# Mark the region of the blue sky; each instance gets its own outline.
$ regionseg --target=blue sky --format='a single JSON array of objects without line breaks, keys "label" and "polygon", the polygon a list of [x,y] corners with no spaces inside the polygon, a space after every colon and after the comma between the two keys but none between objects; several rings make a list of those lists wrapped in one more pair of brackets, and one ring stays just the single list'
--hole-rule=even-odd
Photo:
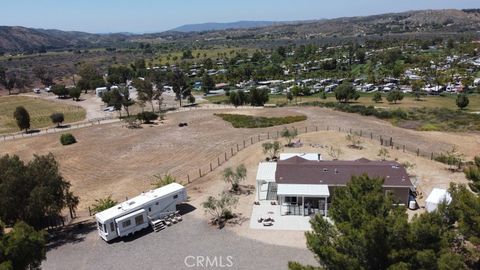
[{"label": "blue sky", "polygon": [[3,0],[0,6],[2,10],[0,17],[0,25],[15,25],[40,28],[83,31],[96,33],[119,32],[131,32],[138,33],[164,31],[185,24],[211,22],[228,22],[242,20],[273,20],[277,21],[302,20],[367,15],[419,9],[470,8],[480,8],[480,0],[336,0],[332,1],[322,0],[149,0]]}]

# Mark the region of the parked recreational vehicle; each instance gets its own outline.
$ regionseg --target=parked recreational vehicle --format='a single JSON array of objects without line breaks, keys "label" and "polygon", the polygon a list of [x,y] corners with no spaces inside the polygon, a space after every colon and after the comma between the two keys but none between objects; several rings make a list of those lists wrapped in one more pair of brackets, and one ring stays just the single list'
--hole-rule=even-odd
[{"label": "parked recreational vehicle", "polygon": [[107,242],[118,237],[122,237],[134,234],[134,233],[151,226],[156,230],[161,229],[169,222],[166,218],[175,214],[177,205],[186,201],[187,199],[186,189],[181,184],[173,183],[168,185],[142,194],[106,210],[100,212],[95,215],[99,235]]}]

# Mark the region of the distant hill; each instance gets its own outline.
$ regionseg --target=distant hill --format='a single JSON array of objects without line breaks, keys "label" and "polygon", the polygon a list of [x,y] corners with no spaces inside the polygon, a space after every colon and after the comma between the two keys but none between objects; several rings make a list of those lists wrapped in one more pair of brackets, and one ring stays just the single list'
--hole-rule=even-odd
[{"label": "distant hill", "polygon": [[212,23],[185,25],[166,32],[145,34],[141,35],[128,33],[94,34],[82,32],[36,29],[21,27],[0,26],[0,52],[21,52],[41,50],[119,46],[123,42],[189,42],[194,41],[217,42],[224,40],[232,40],[239,44],[253,44],[258,45],[260,41],[265,42],[269,46],[274,42],[280,41],[285,43],[299,41],[305,42],[315,38],[324,42],[339,38],[378,37],[406,35],[415,38],[432,35],[454,35],[466,33],[480,36],[480,9],[459,10],[451,9],[449,10],[426,10],[384,14],[360,17],[352,17],[306,21],[279,22],[269,21],[242,21],[230,23]]},{"label": "distant hill", "polygon": [[255,28],[271,26],[276,25],[284,24],[287,22],[263,21],[237,21],[239,22],[219,23],[211,23],[193,24],[189,24],[178,27],[169,31],[178,32],[194,32],[213,31],[233,29],[238,29]]},{"label": "distant hill", "polygon": [[128,35],[122,34],[108,34],[104,35],[100,34],[92,34],[83,32],[54,30],[37,29],[15,26],[0,26],[0,52],[23,51],[45,49],[83,48],[98,45],[108,44],[124,40],[128,37]]}]

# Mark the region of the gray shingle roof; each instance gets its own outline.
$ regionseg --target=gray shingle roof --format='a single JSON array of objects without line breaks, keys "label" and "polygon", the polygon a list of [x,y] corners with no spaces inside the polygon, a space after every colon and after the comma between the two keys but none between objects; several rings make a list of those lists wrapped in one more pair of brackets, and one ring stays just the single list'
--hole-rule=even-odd
[{"label": "gray shingle roof", "polygon": [[389,187],[413,187],[405,168],[398,163],[393,161],[371,161],[364,158],[353,161],[312,161],[306,160],[297,156],[283,161],[278,161],[275,179],[278,184],[322,184],[336,186],[343,186],[347,184],[353,176],[359,176],[365,174],[372,178],[376,177],[384,179],[384,186]]}]

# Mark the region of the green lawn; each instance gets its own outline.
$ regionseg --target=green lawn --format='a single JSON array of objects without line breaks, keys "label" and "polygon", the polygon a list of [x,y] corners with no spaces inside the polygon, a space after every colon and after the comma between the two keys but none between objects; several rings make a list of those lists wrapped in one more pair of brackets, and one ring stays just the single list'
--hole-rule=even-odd
[{"label": "green lawn", "polygon": [[85,119],[86,113],[84,109],[78,106],[67,105],[60,102],[50,101],[37,98],[21,96],[7,96],[3,97],[0,97],[0,134],[15,132],[19,131],[14,118],[13,119],[13,114],[17,106],[24,106],[30,115],[31,125],[31,129],[53,126],[50,119],[50,115],[55,112],[60,112],[64,113],[65,119],[65,123],[70,123],[80,121]]},{"label": "green lawn", "polygon": [[[404,99],[396,104],[391,104],[386,101],[386,95],[382,93],[383,102],[379,103],[376,103],[372,101],[373,94],[362,93],[360,98],[356,101],[351,102],[352,105],[356,104],[368,106],[371,105],[380,108],[388,109],[405,108],[439,108],[458,109],[455,102],[456,98],[456,95],[439,96],[428,96],[422,97],[421,101],[416,101],[412,95],[406,95]],[[295,102],[295,98],[290,104],[284,95],[271,95],[268,103],[280,105],[295,105],[296,103],[301,103],[317,101],[322,102],[336,102],[335,98],[333,94],[328,94],[326,100],[320,99],[319,94],[306,97],[298,97]],[[480,111],[480,94],[469,94],[470,103],[466,111]],[[212,103],[225,103],[228,101],[228,97],[224,96],[213,96],[204,98]]]},{"label": "green lawn", "polygon": [[259,128],[275,126],[293,123],[296,122],[304,121],[308,118],[303,115],[290,116],[282,117],[261,117],[245,115],[233,114],[214,114],[219,117],[220,117],[224,120],[229,122],[236,128]]}]

